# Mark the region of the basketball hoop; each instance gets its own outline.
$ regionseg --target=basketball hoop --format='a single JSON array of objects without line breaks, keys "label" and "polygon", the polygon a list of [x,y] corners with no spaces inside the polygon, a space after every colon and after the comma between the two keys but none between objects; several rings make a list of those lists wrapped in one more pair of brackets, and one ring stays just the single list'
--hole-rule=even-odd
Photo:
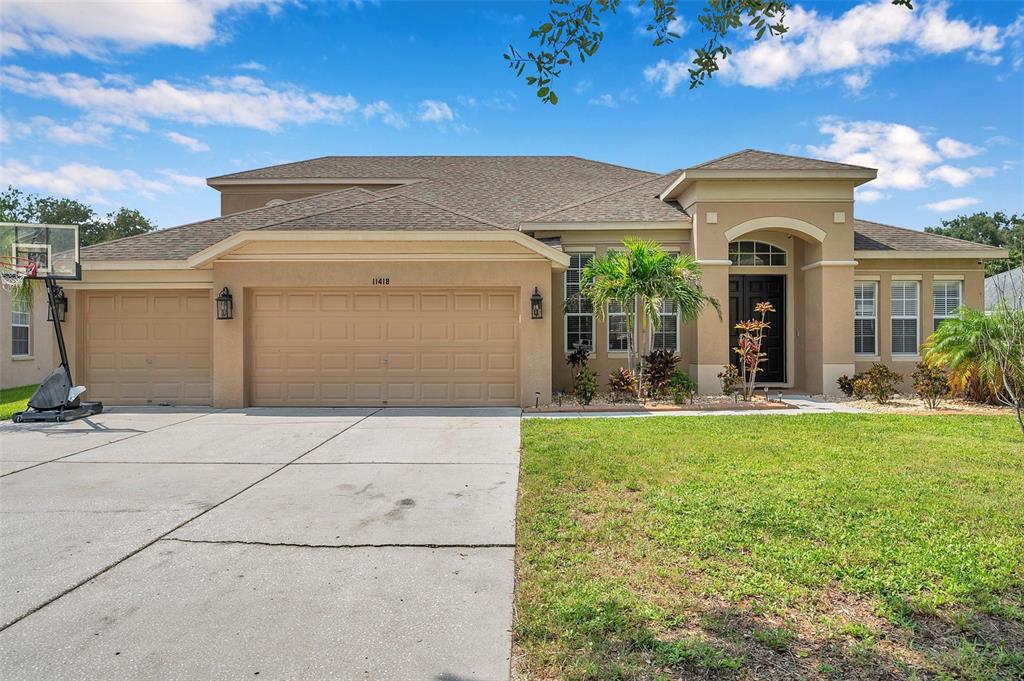
[{"label": "basketball hoop", "polygon": [[29,258],[6,256],[0,258],[0,286],[6,291],[13,291],[21,287],[26,278],[35,276],[37,272],[37,263]]}]

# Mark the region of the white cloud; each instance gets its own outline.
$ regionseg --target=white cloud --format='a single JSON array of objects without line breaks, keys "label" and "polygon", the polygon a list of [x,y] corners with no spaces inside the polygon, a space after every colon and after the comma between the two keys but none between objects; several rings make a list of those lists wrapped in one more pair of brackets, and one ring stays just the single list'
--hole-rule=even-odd
[{"label": "white cloud", "polygon": [[162,175],[175,184],[192,188],[204,188],[207,186],[205,178],[197,176],[188,175],[169,169],[162,169],[156,172]]},{"label": "white cloud", "polygon": [[200,124],[219,124],[273,131],[284,125],[319,122],[342,123],[360,107],[352,95],[330,95],[289,84],[268,85],[264,81],[246,76],[223,78],[209,77],[199,82],[173,83],[161,79],[144,84],[136,84],[123,78],[99,80],[74,73],[55,74],[29,71],[18,66],[6,66],[0,69],[0,86],[9,91],[42,99],[51,99],[88,112],[95,120],[146,130],[146,119],[161,119]]},{"label": "white cloud", "polygon": [[583,93],[592,87],[593,83],[590,79],[583,79],[577,83],[577,84],[574,88],[574,92],[578,94],[582,94]]},{"label": "white cloud", "polygon": [[833,118],[825,118],[820,121],[819,132],[830,138],[828,144],[807,146],[807,151],[821,158],[870,167],[878,168],[878,176],[867,189],[857,191],[858,201],[871,202],[888,198],[887,190],[917,190],[938,181],[954,187],[962,187],[979,178],[990,177],[996,172],[996,168],[985,166],[960,167],[943,162],[943,158],[953,158],[974,155],[984,150],[947,137],[940,138],[933,148],[924,132],[903,124],[875,121],[845,121]]},{"label": "white cloud", "polygon": [[[948,4],[942,2],[910,10],[892,4],[890,0],[878,0],[857,5],[837,17],[823,16],[797,5],[787,14],[786,22],[789,32],[781,38],[769,38],[751,43],[720,63],[721,75],[726,81],[759,88],[777,87],[808,75],[844,73],[843,83],[857,93],[868,84],[872,70],[909,57],[965,52],[977,61],[993,62],[997,51],[1002,50],[1011,30],[950,17]],[[664,60],[644,71],[647,80],[658,85],[664,93],[671,94],[688,76],[692,54],[674,62]]]},{"label": "white cloud", "polygon": [[49,52],[63,55],[80,54],[91,57],[99,57],[112,50],[134,50],[156,45],[169,45],[187,48],[199,48],[215,40],[219,33],[218,19],[229,13],[264,8],[273,13],[280,5],[282,0],[162,0],[154,2],[93,1],[89,2],[41,2],[30,0],[5,0],[3,14],[4,34],[0,41],[4,52],[24,51]]},{"label": "white cloud", "polygon": [[437,100],[428,99],[420,102],[420,113],[418,117],[419,120],[428,122],[443,123],[453,121],[455,117],[454,112],[447,103]]},{"label": "white cloud", "polygon": [[48,117],[42,116],[36,116],[27,121],[15,122],[6,120],[0,121],[0,141],[6,143],[16,138],[23,138],[27,137],[44,138],[63,144],[102,144],[107,141],[111,132],[110,128],[95,120],[83,119],[67,124],[60,123]]},{"label": "white cloud", "polygon": [[176,132],[172,131],[163,135],[170,141],[186,148],[193,152],[200,152],[209,151],[210,147],[199,139]]},{"label": "white cloud", "polygon": [[965,158],[975,156],[981,153],[983,149],[970,144],[947,137],[938,140],[936,145],[944,157],[951,158]]},{"label": "white cloud", "polygon": [[605,107],[608,108],[617,108],[618,103],[613,95],[606,93],[590,99],[588,103],[592,105]]},{"label": "white cloud", "polygon": [[129,191],[150,199],[161,193],[170,193],[174,189],[164,181],[143,178],[133,170],[117,170],[89,164],[75,163],[65,164],[51,170],[41,169],[11,158],[0,167],[0,185],[11,185],[24,189],[36,190],[59,196],[85,196],[92,200],[102,196],[104,191]]},{"label": "white cloud", "polygon": [[980,199],[972,197],[958,197],[927,204],[923,207],[935,212],[950,212],[980,203]]},{"label": "white cloud", "polygon": [[390,105],[385,101],[381,100],[367,104],[362,109],[363,116],[368,120],[378,117],[386,124],[398,129],[405,128],[407,124],[403,116],[394,111]]},{"label": "white cloud", "polygon": [[236,64],[235,68],[243,70],[260,71],[266,71],[266,66],[259,62],[252,60]]}]

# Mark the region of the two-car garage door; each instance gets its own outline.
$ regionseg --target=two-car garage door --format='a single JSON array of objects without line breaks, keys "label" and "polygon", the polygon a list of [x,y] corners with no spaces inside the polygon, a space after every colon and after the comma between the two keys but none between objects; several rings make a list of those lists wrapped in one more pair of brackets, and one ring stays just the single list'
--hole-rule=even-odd
[{"label": "two-car garage door", "polygon": [[250,399],[253,405],[519,405],[519,369],[517,292],[512,290],[337,290],[281,289],[249,292],[248,370]]}]

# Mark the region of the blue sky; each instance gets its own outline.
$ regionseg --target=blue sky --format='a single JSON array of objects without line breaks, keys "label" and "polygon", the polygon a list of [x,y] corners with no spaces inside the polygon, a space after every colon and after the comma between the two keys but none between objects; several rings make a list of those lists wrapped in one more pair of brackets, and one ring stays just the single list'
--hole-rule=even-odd
[{"label": "blue sky", "polygon": [[607,23],[607,42],[588,64],[567,70],[559,84],[560,104],[544,105],[506,69],[501,55],[508,43],[529,48],[528,29],[546,13],[547,3],[382,2],[349,4],[250,0],[169,0],[159,3],[26,3],[10,0],[3,4],[0,182],[34,192],[79,197],[105,212],[123,205],[138,208],[165,227],[218,214],[218,197],[203,178],[223,173],[328,154],[573,154],[662,173],[748,147],[879,166],[879,179],[861,189],[858,216],[918,228],[973,210],[1024,212],[1024,1],[918,2],[913,12],[881,2],[794,2],[787,39],[755,45],[743,34],[732,39],[736,52],[716,79],[697,91],[687,89],[688,51],[704,40],[690,1],[681,2],[680,41],[653,48],[639,10],[627,2]]}]

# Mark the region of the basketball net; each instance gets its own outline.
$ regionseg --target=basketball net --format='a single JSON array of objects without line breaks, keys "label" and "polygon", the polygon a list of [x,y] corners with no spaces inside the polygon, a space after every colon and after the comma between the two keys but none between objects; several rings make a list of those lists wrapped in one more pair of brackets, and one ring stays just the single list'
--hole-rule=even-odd
[{"label": "basketball net", "polygon": [[37,271],[37,264],[29,258],[13,257],[0,257],[0,284],[3,290],[10,292],[20,289],[24,286],[26,278],[35,276]]}]

